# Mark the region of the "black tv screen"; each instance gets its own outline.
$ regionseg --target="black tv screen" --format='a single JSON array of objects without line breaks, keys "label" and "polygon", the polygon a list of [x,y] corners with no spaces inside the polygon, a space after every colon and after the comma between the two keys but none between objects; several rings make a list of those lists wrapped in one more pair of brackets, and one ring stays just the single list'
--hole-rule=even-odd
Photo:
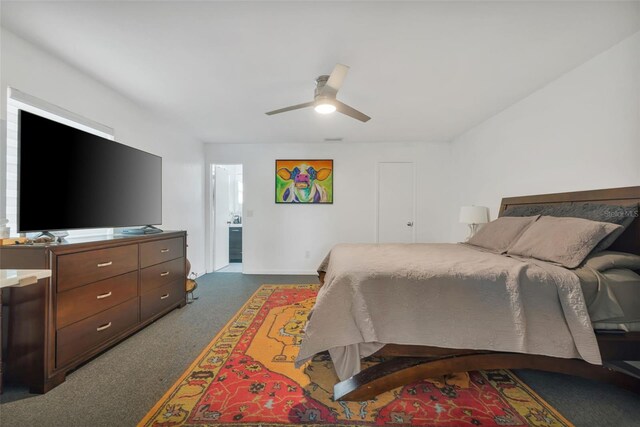
[{"label": "black tv screen", "polygon": [[18,232],[46,231],[93,228],[123,227],[145,225],[157,225],[162,223],[162,161],[160,157],[21,110],[19,114],[18,139]]}]

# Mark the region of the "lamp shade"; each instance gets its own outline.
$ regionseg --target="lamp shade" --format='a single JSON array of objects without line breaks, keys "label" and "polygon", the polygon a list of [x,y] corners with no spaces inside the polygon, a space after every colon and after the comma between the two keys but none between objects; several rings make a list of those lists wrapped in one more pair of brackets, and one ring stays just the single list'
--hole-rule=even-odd
[{"label": "lamp shade", "polygon": [[477,206],[463,206],[460,211],[459,222],[469,224],[483,224],[488,222],[489,216],[489,211],[487,207]]}]

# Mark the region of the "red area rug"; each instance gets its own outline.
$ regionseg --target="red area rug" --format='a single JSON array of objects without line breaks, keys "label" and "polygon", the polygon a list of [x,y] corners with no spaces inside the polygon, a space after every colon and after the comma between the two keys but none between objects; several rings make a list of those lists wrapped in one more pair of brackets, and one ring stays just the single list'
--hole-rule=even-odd
[{"label": "red area rug", "polygon": [[183,375],[141,421],[139,426],[261,426],[302,425],[309,426],[344,425],[383,426],[390,425],[448,427],[473,426],[572,426],[559,413],[524,384],[513,373],[504,370],[469,373],[469,377],[427,380],[387,392],[370,401],[360,402],[337,402],[332,399],[333,385],[338,381],[328,356],[320,355],[300,369],[296,369],[293,363],[303,336],[302,330],[317,293],[315,285],[263,285],[204,350]]}]

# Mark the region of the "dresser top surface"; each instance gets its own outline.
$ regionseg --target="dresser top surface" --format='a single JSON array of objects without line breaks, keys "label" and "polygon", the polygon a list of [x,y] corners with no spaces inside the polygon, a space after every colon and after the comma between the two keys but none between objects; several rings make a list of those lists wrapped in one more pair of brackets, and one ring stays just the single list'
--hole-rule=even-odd
[{"label": "dresser top surface", "polygon": [[37,244],[38,243],[2,246],[1,249],[49,249],[54,250],[58,248],[63,249],[78,247],[88,245],[100,245],[138,243],[169,238],[182,237],[186,235],[186,231],[164,231],[160,233],[141,235],[130,235],[116,234],[105,236],[86,236],[64,239],[64,241],[59,243],[54,242]]}]

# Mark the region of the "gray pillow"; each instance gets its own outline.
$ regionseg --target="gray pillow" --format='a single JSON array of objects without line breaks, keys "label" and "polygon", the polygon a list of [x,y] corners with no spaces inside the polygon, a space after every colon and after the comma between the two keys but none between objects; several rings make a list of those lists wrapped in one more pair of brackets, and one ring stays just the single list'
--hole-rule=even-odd
[{"label": "gray pillow", "polygon": [[485,225],[472,237],[466,242],[472,245],[482,247],[501,254],[505,252],[512,243],[521,235],[524,230],[537,220],[539,215],[527,217],[501,217]]},{"label": "gray pillow", "polygon": [[528,228],[521,235],[508,250],[507,254],[534,258],[557,263],[568,268],[574,268],[578,266],[601,240],[622,227],[620,225],[593,221],[577,218],[561,218],[550,216],[542,216]]},{"label": "gray pillow", "polygon": [[591,255],[584,261],[583,267],[589,267],[600,272],[612,269],[623,269],[640,270],[640,256],[638,255],[628,253],[611,251],[604,251],[599,253]]},{"label": "gray pillow", "polygon": [[581,218],[601,222],[606,222],[621,225],[622,227],[602,240],[594,249],[594,254],[609,247],[639,215],[639,206],[636,204],[626,206],[610,205],[599,203],[584,202],[580,203],[540,204],[518,206],[510,207],[504,211],[503,216],[514,216],[518,217],[525,216],[538,215],[560,217],[570,217]]}]

